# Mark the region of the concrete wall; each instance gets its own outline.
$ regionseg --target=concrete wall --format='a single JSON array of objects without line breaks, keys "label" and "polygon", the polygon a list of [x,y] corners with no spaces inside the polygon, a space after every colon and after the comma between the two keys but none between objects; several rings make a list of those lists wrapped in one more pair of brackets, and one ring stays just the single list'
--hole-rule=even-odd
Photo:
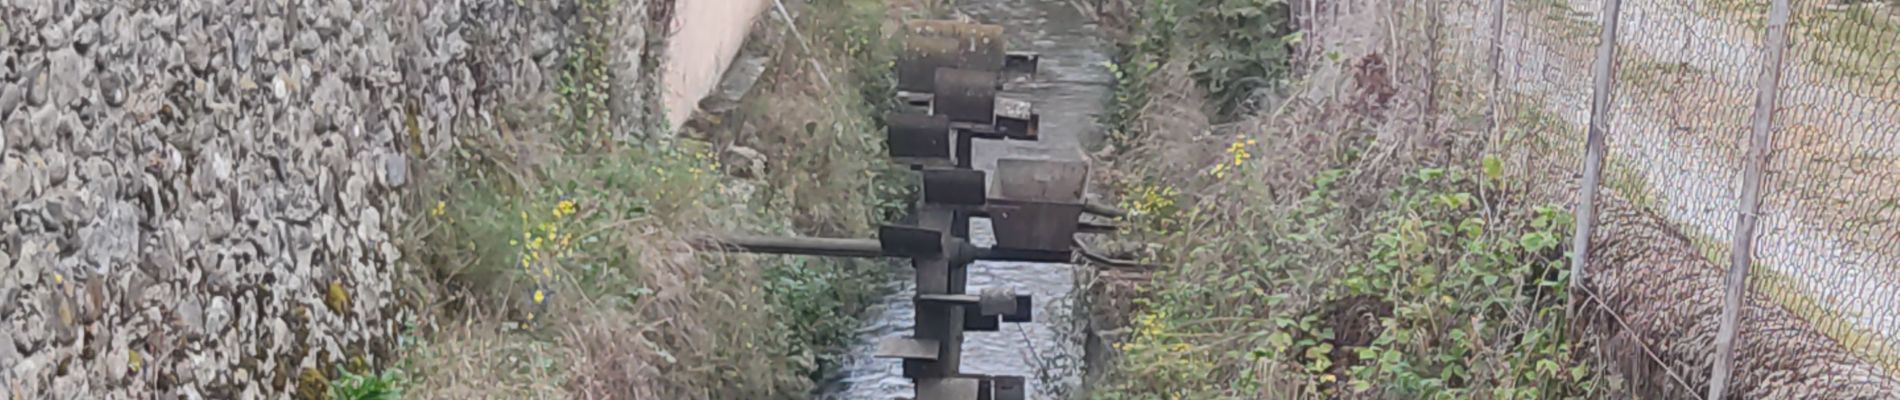
[{"label": "concrete wall", "polygon": [[[551,92],[580,8],[572,1],[455,0],[425,1],[159,1],[9,0],[0,3],[0,220],[0,398],[257,398],[314,389],[314,372],[332,373],[337,365],[386,363],[400,328],[397,280],[407,267],[395,238],[409,216],[401,206],[416,178],[466,137],[495,134],[509,109],[535,113],[554,103]],[[634,132],[651,91],[641,67],[647,0],[620,0],[604,13],[614,97],[610,111],[617,129]]]},{"label": "concrete wall", "polygon": [[697,108],[698,102],[712,92],[719,84],[722,74],[733,61],[744,42],[755,20],[773,5],[772,0],[689,0],[679,2],[673,19],[663,75],[664,99],[668,121],[671,127],[680,127]]}]

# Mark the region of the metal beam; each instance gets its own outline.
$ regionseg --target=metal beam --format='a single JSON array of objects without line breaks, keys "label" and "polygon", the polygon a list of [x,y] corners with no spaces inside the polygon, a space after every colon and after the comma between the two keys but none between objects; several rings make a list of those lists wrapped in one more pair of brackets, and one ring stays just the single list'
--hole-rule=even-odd
[{"label": "metal beam", "polygon": [[1572,247],[1570,285],[1584,285],[1590,238],[1595,224],[1595,204],[1605,152],[1605,139],[1610,122],[1610,97],[1614,88],[1614,63],[1617,47],[1617,34],[1621,0],[1607,0],[1603,2],[1601,38],[1593,71],[1594,84],[1590,123],[1587,134],[1587,152]]},{"label": "metal beam", "polygon": [[1789,0],[1774,0],[1771,9],[1763,61],[1758,82],[1758,94],[1753,117],[1753,127],[1740,202],[1740,209],[1731,248],[1731,266],[1727,272],[1725,294],[1721,323],[1716,341],[1717,352],[1707,399],[1712,400],[1723,400],[1733,371],[1739,320],[1754,248],[1753,243],[1759,216],[1761,188],[1763,171],[1768,161],[1787,41],[1786,33],[1791,11]]},{"label": "metal beam", "polygon": [[853,239],[736,235],[734,236],[713,236],[690,239],[689,244],[696,249],[704,251],[718,251],[797,255],[871,258],[885,256],[878,240],[870,239]]}]

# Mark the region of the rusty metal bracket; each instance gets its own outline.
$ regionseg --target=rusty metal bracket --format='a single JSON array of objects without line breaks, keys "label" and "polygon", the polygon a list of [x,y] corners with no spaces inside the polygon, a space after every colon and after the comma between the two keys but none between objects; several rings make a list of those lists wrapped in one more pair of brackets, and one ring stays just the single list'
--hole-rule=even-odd
[{"label": "rusty metal bracket", "polygon": [[953,164],[949,122],[944,116],[912,114],[895,114],[887,116],[887,144],[890,156],[899,163],[926,166],[949,166]]},{"label": "rusty metal bracket", "polygon": [[941,343],[935,340],[910,337],[900,337],[898,338],[887,338],[880,340],[874,354],[875,358],[896,358],[926,361],[937,361]]},{"label": "rusty metal bracket", "polygon": [[1081,206],[1076,204],[998,199],[993,199],[987,207],[993,224],[998,248],[1047,251],[1068,251],[1078,227],[1076,223],[1081,215]]},{"label": "rusty metal bracket", "polygon": [[911,37],[942,37],[957,40],[960,48],[969,53],[983,55],[977,59],[994,62],[988,64],[1000,67],[1007,54],[1004,50],[1006,43],[1004,27],[999,25],[974,23],[954,20],[911,20],[904,23],[906,33]]},{"label": "rusty metal bracket", "polygon": [[1032,298],[1028,295],[1016,295],[1012,293],[998,294],[995,299],[986,299],[987,295],[951,294],[918,294],[915,301],[922,303],[934,303],[964,306],[967,310],[974,307],[980,315],[995,317],[999,316],[1010,322],[1028,322],[1033,316]]},{"label": "rusty metal bracket", "polygon": [[1001,71],[1015,75],[1025,76],[1033,79],[1038,74],[1040,59],[1040,54],[1033,52],[1008,52],[1006,55],[1004,65]]},{"label": "rusty metal bracket", "polygon": [[963,374],[962,376],[978,380],[977,400],[1026,400],[1026,378],[1019,376],[995,375]]},{"label": "rusty metal bracket", "polygon": [[981,399],[981,380],[977,378],[963,377],[952,377],[920,378],[916,379],[916,389],[922,398],[922,393],[932,393],[931,399],[958,400],[967,399],[974,400]]},{"label": "rusty metal bracket", "polygon": [[1033,102],[1007,98],[997,98],[995,102],[995,116],[993,124],[996,134],[1002,138],[1020,140],[1037,140],[1039,132],[1040,116],[1034,110]]},{"label": "rusty metal bracket", "polygon": [[1049,160],[1003,159],[997,161],[996,198],[991,199],[985,209],[995,228],[997,248],[1050,252],[1067,252],[1079,228],[1078,223],[1084,207],[1081,200],[1087,185],[1088,166],[1086,162]]},{"label": "rusty metal bracket", "polygon": [[953,68],[942,68],[937,70],[934,78],[936,90],[931,100],[932,115],[942,115],[954,122],[963,122],[984,125],[994,125],[997,117],[997,97],[999,77],[996,72]]},{"label": "rusty metal bracket", "polygon": [[1026,60],[1021,56],[1013,56],[1005,51],[1004,29],[1000,26],[941,20],[920,20],[906,23],[904,45],[895,66],[898,80],[897,90],[919,92],[936,92],[935,70],[943,68],[954,68],[996,72],[1011,68],[1013,58],[1015,67],[1020,70]]},{"label": "rusty metal bracket", "polygon": [[974,208],[983,206],[987,201],[986,183],[986,175],[984,171],[971,169],[929,168],[921,172],[923,184],[923,199],[927,203],[958,207]]},{"label": "rusty metal bracket", "polygon": [[941,68],[956,68],[969,64],[960,53],[957,41],[951,38],[935,37],[919,37],[913,36],[906,39],[894,67],[897,80],[896,89],[903,91],[929,93],[935,92],[935,72]]},{"label": "rusty metal bracket", "polygon": [[881,255],[900,257],[930,257],[943,254],[944,250],[940,232],[925,228],[910,226],[885,224],[879,227],[879,237],[877,241]]},{"label": "rusty metal bracket", "polygon": [[1000,198],[1015,200],[1063,203],[1081,205],[1083,196],[1087,187],[1088,163],[1083,161],[1023,159],[1006,158],[997,160],[996,172],[997,176],[995,193]]}]

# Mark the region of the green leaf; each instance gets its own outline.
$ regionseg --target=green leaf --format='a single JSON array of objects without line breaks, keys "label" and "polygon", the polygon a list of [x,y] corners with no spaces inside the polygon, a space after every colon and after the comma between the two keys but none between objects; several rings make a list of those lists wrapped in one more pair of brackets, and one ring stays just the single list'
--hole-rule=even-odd
[{"label": "green leaf", "polygon": [[1272,347],[1274,352],[1284,352],[1290,345],[1291,347],[1293,341],[1291,335],[1286,332],[1276,332],[1269,336],[1267,340],[1268,344]]},{"label": "green leaf", "polygon": [[1502,175],[1502,169],[1501,160],[1496,155],[1492,154],[1484,157],[1482,161],[1482,166],[1483,172],[1488,179],[1495,181],[1501,179]]},{"label": "green leaf", "polygon": [[1350,386],[1353,393],[1363,393],[1373,388],[1370,382],[1365,380],[1352,380]]},{"label": "green leaf", "polygon": [[1282,38],[1282,42],[1287,45],[1296,45],[1302,43],[1304,39],[1304,31],[1297,31]]},{"label": "green leaf", "polygon": [[1556,362],[1549,359],[1542,359],[1537,362],[1537,370],[1541,372],[1550,373],[1555,373],[1561,370],[1559,366]]}]

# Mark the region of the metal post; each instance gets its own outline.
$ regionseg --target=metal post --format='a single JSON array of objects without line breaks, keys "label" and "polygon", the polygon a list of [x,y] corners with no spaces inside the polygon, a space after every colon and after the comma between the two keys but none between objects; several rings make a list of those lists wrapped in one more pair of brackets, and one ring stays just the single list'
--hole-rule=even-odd
[{"label": "metal post", "polygon": [[1491,25],[1492,37],[1489,44],[1491,48],[1490,61],[1490,83],[1488,99],[1487,134],[1490,138],[1487,143],[1499,136],[1497,132],[1499,117],[1498,109],[1501,102],[1500,96],[1501,92],[1503,48],[1502,39],[1505,34],[1504,29],[1506,10],[1506,0],[1493,0],[1492,5]]},{"label": "metal post", "polygon": [[[906,360],[905,364],[916,364],[906,373],[918,381],[917,399],[952,399],[953,386],[927,384],[956,376],[960,371],[960,356],[963,339],[963,307],[948,304],[920,303],[916,306],[915,331],[918,338],[932,340],[939,344],[938,357],[933,362],[917,362]],[[918,257],[913,259],[917,285],[916,291],[918,295],[959,294],[963,280],[957,275],[966,272],[946,256]],[[918,221],[921,227],[941,232],[940,237],[947,249],[954,242],[948,233],[955,211],[941,206],[921,203],[918,210]]]},{"label": "metal post", "polygon": [[1707,399],[1722,400],[1726,394],[1733,370],[1736,339],[1748,274],[1752,260],[1753,242],[1759,215],[1762,175],[1768,159],[1784,56],[1787,43],[1786,30],[1791,14],[1789,0],[1774,0],[1769,22],[1754,113],[1752,130],[1738,216],[1731,251],[1731,266],[1727,272],[1725,294],[1721,323],[1716,342],[1717,352]]},{"label": "metal post", "polygon": [[1594,79],[1590,122],[1587,135],[1587,152],[1573,240],[1571,285],[1582,285],[1586,277],[1585,270],[1589,248],[1589,241],[1595,222],[1595,200],[1600,181],[1602,165],[1605,155],[1605,138],[1610,122],[1610,99],[1614,86],[1614,70],[1617,42],[1617,34],[1621,0],[1605,0],[1603,4],[1601,38],[1593,71]]}]

